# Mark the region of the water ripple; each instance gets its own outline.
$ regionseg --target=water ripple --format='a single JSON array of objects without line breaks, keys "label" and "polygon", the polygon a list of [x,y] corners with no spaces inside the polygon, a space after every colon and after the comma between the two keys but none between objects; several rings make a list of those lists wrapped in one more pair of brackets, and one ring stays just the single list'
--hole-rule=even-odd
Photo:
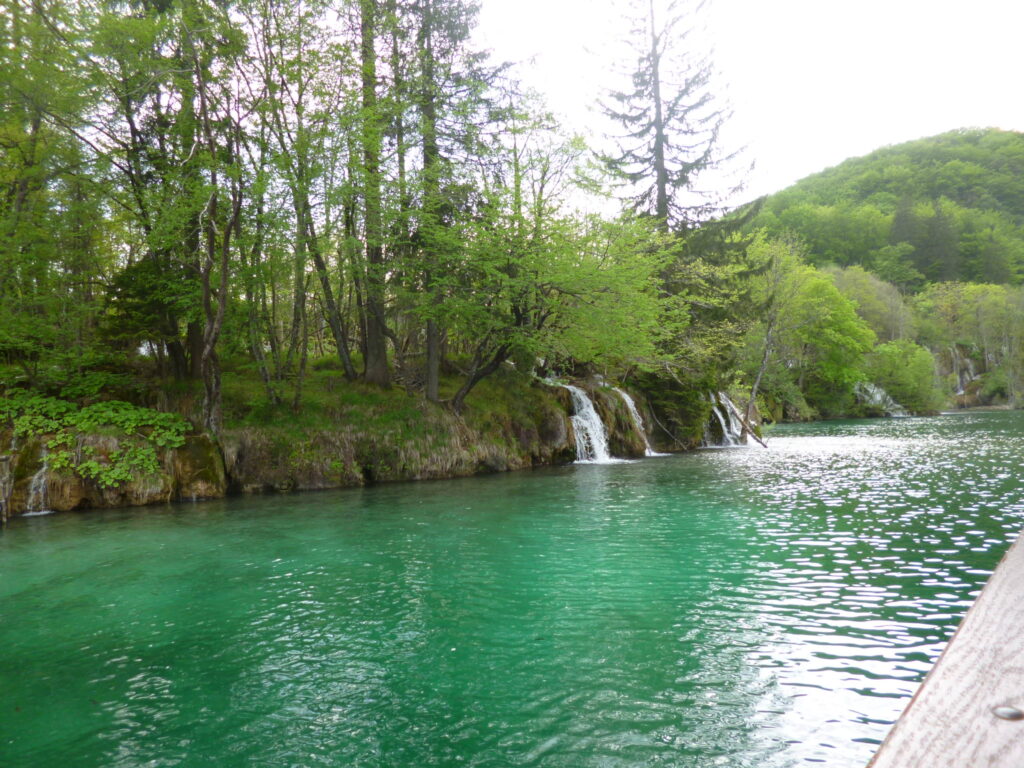
[{"label": "water ripple", "polygon": [[818,763],[848,768],[865,765],[1024,520],[1024,499],[1014,468],[1022,464],[1022,414],[981,414],[938,418],[793,426],[772,434],[769,449],[725,450],[611,466],[582,466],[474,480],[132,511],[50,516],[14,522],[0,537],[0,628],[1,750],[5,765],[432,766],[716,766],[769,768]]}]

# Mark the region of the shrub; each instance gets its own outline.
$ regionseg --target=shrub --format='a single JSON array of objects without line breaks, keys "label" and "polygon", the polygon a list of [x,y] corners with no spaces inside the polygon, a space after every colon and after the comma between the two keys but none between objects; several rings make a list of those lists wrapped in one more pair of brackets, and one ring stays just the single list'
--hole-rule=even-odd
[{"label": "shrub", "polygon": [[907,410],[916,413],[926,413],[935,411],[942,407],[944,399],[937,383],[935,359],[930,351],[905,338],[879,345],[866,358],[866,371],[871,381],[884,389]]},{"label": "shrub", "polygon": [[[8,394],[0,400],[0,421],[9,423],[18,437],[45,437],[50,467],[57,469],[68,469],[104,487],[115,487],[140,475],[156,474],[160,468],[158,453],[160,449],[181,447],[184,443],[188,425],[180,415],[139,407],[123,401],[105,401],[82,407],[65,400],[19,390]],[[84,434],[108,434],[118,439],[118,448],[103,457],[87,445],[80,450],[75,449],[79,436]]]}]

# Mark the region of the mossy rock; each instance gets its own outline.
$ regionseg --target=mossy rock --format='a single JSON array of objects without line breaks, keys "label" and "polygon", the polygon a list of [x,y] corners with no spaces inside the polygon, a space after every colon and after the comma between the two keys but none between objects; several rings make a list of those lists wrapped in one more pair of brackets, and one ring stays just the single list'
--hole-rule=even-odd
[{"label": "mossy rock", "polygon": [[204,434],[187,436],[185,445],[170,452],[168,456],[167,467],[172,478],[175,496],[180,499],[197,499],[220,498],[226,494],[228,485],[224,459],[220,448],[212,438]]}]

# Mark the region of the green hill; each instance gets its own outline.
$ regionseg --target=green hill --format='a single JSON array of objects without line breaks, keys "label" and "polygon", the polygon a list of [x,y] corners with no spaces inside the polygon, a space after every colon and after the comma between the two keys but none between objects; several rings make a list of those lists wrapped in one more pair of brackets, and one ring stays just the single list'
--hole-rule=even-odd
[{"label": "green hill", "polygon": [[775,235],[789,231],[797,234],[810,246],[810,258],[816,265],[861,266],[905,289],[916,290],[929,282],[954,281],[1019,284],[1024,277],[1024,134],[993,129],[961,130],[877,150],[801,180],[794,185],[765,199],[753,225]]}]

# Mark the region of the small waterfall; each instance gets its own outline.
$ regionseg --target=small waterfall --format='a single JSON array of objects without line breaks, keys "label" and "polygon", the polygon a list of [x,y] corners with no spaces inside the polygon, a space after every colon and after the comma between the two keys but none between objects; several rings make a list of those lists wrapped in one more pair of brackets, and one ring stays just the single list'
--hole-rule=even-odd
[{"label": "small waterfall", "polygon": [[42,466],[32,478],[30,482],[26,503],[25,516],[48,514],[52,511],[47,509],[48,474],[49,470],[48,463],[48,453],[44,445],[41,451]]},{"label": "small waterfall", "polygon": [[965,395],[966,385],[969,381],[969,372],[965,370],[962,357],[956,344],[950,346],[950,353],[952,373],[956,381],[956,388],[955,395],[961,396]]},{"label": "small waterfall", "polygon": [[742,426],[742,421],[738,409],[725,392],[717,393],[709,393],[709,399],[712,405],[711,411],[715,416],[721,431],[721,440],[717,443],[712,442],[710,423],[705,425],[704,436],[704,445],[708,447],[715,445],[730,447],[732,446],[745,445],[747,441]]},{"label": "small waterfall", "polygon": [[645,447],[645,456],[652,457],[666,456],[670,454],[659,453],[653,450],[647,437],[643,420],[632,397],[625,391],[619,388],[614,388],[619,394],[625,403],[637,430],[643,439]]},{"label": "small waterfall", "polygon": [[854,386],[854,394],[861,403],[867,406],[882,411],[886,416],[895,417],[908,417],[909,413],[882,388],[870,382],[861,382]]},{"label": "small waterfall", "polygon": [[610,455],[605,428],[591,400],[585,391],[573,385],[560,384],[571,393],[575,412],[571,417],[575,435],[577,463],[610,463],[615,461]]},{"label": "small waterfall", "polygon": [[10,497],[13,485],[13,473],[14,455],[8,456],[0,456],[0,523],[5,522],[10,515],[9,510]]},{"label": "small waterfall", "polygon": [[964,396],[969,385],[980,377],[976,369],[973,359],[968,355],[962,355],[958,346],[955,344],[950,347],[950,356],[952,373],[956,381],[957,388],[955,394],[957,396]]},{"label": "small waterfall", "polygon": [[17,460],[18,441],[16,435],[12,433],[8,455],[0,457],[0,523],[4,523],[11,515],[10,503],[14,484],[14,471]]}]

